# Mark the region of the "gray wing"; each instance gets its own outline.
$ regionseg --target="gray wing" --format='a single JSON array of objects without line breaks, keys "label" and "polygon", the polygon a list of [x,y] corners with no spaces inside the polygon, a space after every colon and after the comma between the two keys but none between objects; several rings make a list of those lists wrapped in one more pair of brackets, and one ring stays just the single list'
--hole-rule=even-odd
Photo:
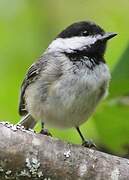
[{"label": "gray wing", "polygon": [[46,63],[47,63],[44,58],[42,61],[42,56],[36,63],[32,64],[27,73],[25,78],[22,83],[21,88],[20,96],[19,107],[19,114],[22,116],[26,115],[28,113],[25,107],[26,106],[25,97],[25,91],[28,86],[29,85],[35,81],[39,76],[41,70],[45,65],[46,67]]},{"label": "gray wing", "polygon": [[[24,80],[21,87],[20,101],[19,104],[19,113],[22,117],[23,116],[29,113],[27,112],[26,108],[25,95],[26,88],[32,83],[35,82],[36,79],[38,79],[41,71],[44,72],[45,76],[49,82],[50,84],[59,78],[62,74],[61,66],[60,61],[58,56],[51,54],[47,54],[43,56],[40,59],[30,67]],[[45,90],[45,87],[44,88]]]}]

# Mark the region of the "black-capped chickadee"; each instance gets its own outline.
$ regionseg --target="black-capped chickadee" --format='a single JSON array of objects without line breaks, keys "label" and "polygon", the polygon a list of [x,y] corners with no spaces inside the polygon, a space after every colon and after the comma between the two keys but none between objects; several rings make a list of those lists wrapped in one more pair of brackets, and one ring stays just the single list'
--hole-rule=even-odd
[{"label": "black-capped chickadee", "polygon": [[96,107],[102,98],[107,94],[110,77],[110,73],[105,61],[104,56],[107,41],[117,35],[114,33],[107,33],[99,26],[92,22],[82,21],[83,22],[78,22],[71,25],[61,32],[52,42],[41,57],[35,63],[31,65],[23,82],[21,87],[21,91],[19,109],[19,113],[23,117],[19,124],[23,125],[26,129],[33,128],[38,120],[42,120],[43,123],[49,124],[57,127],[68,128],[75,127],[79,133],[85,146],[90,146],[91,144],[87,141],[85,139],[80,131],[79,126],[86,121],[94,112]]}]

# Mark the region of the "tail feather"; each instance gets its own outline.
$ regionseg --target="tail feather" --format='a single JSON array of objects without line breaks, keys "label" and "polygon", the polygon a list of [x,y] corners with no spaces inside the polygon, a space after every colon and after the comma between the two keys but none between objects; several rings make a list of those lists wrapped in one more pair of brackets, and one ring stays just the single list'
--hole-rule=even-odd
[{"label": "tail feather", "polygon": [[29,114],[28,114],[22,118],[18,124],[19,124],[25,127],[25,129],[33,129],[36,124],[36,122],[34,118]]}]

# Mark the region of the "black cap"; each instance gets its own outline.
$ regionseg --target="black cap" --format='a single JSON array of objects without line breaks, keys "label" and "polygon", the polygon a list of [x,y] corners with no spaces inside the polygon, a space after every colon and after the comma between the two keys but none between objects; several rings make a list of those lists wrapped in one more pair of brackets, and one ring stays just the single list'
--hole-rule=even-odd
[{"label": "black cap", "polygon": [[104,30],[99,26],[92,22],[88,21],[80,21],[82,22],[77,22],[72,24],[72,25],[69,26],[58,35],[57,38],[68,38],[76,36],[86,36],[100,34],[100,35],[104,35]]}]

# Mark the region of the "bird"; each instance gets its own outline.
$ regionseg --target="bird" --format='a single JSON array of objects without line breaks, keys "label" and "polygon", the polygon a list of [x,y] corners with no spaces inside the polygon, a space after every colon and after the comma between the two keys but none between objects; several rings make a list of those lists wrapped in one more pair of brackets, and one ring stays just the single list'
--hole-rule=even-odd
[{"label": "bird", "polygon": [[40,121],[42,122],[42,133],[47,135],[50,134],[44,127],[45,124],[52,127],[64,129],[67,128],[75,128],[79,134],[82,140],[82,144],[87,147],[90,147],[94,145],[91,141],[86,139],[83,135],[80,129],[80,125],[87,121],[91,117],[95,110],[98,104],[107,96],[108,92],[109,84],[111,77],[110,71],[104,57],[108,40],[116,36],[117,34],[113,32],[106,32],[98,25],[94,22],[88,21],[80,21],[72,24],[67,27],[56,36],[56,37],[49,45],[42,55],[30,66],[22,83],[20,92],[19,111],[20,116],[22,117],[18,124],[22,125],[27,129],[31,128],[33,129],[37,122]]}]

